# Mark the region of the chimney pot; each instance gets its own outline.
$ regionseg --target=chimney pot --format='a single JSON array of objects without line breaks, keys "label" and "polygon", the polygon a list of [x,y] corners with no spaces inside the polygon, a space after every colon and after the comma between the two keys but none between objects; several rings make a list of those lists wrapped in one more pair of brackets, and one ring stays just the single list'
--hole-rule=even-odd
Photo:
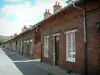
[{"label": "chimney pot", "polygon": [[46,12],[47,14],[47,10],[46,8]]},{"label": "chimney pot", "polygon": [[58,2],[59,7],[60,5],[60,3]]},{"label": "chimney pot", "polygon": [[22,32],[25,32],[23,31],[27,30],[27,26],[25,24],[23,28],[22,27]]},{"label": "chimney pot", "polygon": [[53,5],[54,13],[55,13],[59,11],[60,9],[61,11],[62,6],[60,6],[60,2],[57,2],[57,0],[54,6]]},{"label": "chimney pot", "polygon": [[48,12],[49,14],[49,9]]},{"label": "chimney pot", "polygon": [[51,12],[50,14],[49,10],[46,9],[46,12],[44,14],[44,19],[49,17],[50,15],[51,17]]},{"label": "chimney pot", "polygon": [[57,4],[57,0],[55,4],[56,6]]}]

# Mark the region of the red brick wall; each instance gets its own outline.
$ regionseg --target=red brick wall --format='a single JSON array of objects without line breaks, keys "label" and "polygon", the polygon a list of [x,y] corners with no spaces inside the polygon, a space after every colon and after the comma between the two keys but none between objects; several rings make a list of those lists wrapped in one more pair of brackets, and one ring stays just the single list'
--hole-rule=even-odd
[{"label": "red brick wall", "polygon": [[[99,36],[100,38],[100,33],[98,31],[96,27],[96,23],[99,22],[100,22],[100,7],[99,9],[92,11],[87,14],[88,28],[88,34],[87,38],[88,42],[88,60],[89,64],[88,62],[89,66],[88,66],[91,71],[92,69],[92,72],[97,71],[97,67],[99,67],[100,68],[98,61],[99,63],[100,54],[100,50],[99,52],[100,48],[100,41],[99,43],[100,39]],[[93,69],[94,67],[94,71]]]},{"label": "red brick wall", "polygon": [[[43,35],[43,36],[48,35],[50,35],[49,42],[49,56],[50,57],[46,58],[43,57],[43,62],[47,62],[53,64],[53,49],[54,51],[53,47],[54,43],[53,45],[53,37],[52,35],[56,33],[61,33],[60,38],[60,42],[59,59],[59,67],[69,70],[76,72],[83,73],[84,69],[84,36],[83,36],[84,34],[83,25],[82,12],[76,9],[69,7],[69,8],[68,12],[67,10],[61,13],[60,13],[52,18],[52,19],[47,20],[42,26],[43,32],[42,31]],[[99,51],[100,49],[100,42],[99,44],[100,38],[97,37],[100,37],[100,33],[97,32],[96,26],[96,22],[100,21],[100,9],[95,9],[97,10],[93,10],[87,13],[87,23],[88,21],[87,25],[88,29],[87,34],[88,32],[87,37],[88,42],[87,40],[88,52],[88,61],[89,73],[93,73],[91,74],[97,73],[98,66],[100,67],[99,63],[100,55]],[[65,32],[70,30],[74,30],[72,29],[77,29],[78,31],[76,33],[76,61],[75,63],[67,62],[66,61],[66,37]],[[92,9],[97,7],[99,5],[95,5],[95,7],[93,3],[89,5],[88,3],[87,7],[85,4],[85,8],[86,6],[88,10]],[[42,54],[43,55],[43,51]],[[71,18],[72,17],[74,18]]]},{"label": "red brick wall", "polygon": [[41,38],[40,29],[38,29],[35,33],[35,45],[34,58],[36,59],[37,58],[41,58]]}]

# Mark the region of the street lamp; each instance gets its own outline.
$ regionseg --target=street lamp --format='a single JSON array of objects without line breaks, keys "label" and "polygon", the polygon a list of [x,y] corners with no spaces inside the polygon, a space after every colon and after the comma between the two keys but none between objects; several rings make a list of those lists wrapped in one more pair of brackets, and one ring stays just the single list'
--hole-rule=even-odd
[{"label": "street lamp", "polygon": [[84,30],[84,75],[88,75],[88,63],[87,50],[87,25],[86,14],[86,10],[82,8],[75,5],[76,2],[80,0],[70,0],[65,3],[69,3],[73,4],[73,8],[74,7],[77,9],[82,10],[83,14],[83,18]]}]

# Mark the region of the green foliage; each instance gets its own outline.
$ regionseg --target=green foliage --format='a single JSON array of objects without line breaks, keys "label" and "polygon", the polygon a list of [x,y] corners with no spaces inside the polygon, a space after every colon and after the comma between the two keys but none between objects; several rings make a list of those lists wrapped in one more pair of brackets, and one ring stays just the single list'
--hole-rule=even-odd
[{"label": "green foliage", "polygon": [[5,38],[0,38],[0,45],[6,40],[8,39]]}]

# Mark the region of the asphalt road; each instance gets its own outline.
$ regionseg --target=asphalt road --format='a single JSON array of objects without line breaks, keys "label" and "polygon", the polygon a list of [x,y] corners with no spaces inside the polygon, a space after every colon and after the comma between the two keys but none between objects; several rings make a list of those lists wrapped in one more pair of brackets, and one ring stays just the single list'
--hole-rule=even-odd
[{"label": "asphalt road", "polygon": [[[49,72],[45,71],[37,66],[33,63],[32,62],[36,62],[37,61],[33,61],[31,62],[32,58],[31,60],[31,58],[26,58],[28,57],[23,56],[20,54],[16,52],[13,52],[9,50],[4,50],[7,55],[13,62],[24,75],[48,75],[48,73]],[[38,60],[37,62],[39,62]]]}]

